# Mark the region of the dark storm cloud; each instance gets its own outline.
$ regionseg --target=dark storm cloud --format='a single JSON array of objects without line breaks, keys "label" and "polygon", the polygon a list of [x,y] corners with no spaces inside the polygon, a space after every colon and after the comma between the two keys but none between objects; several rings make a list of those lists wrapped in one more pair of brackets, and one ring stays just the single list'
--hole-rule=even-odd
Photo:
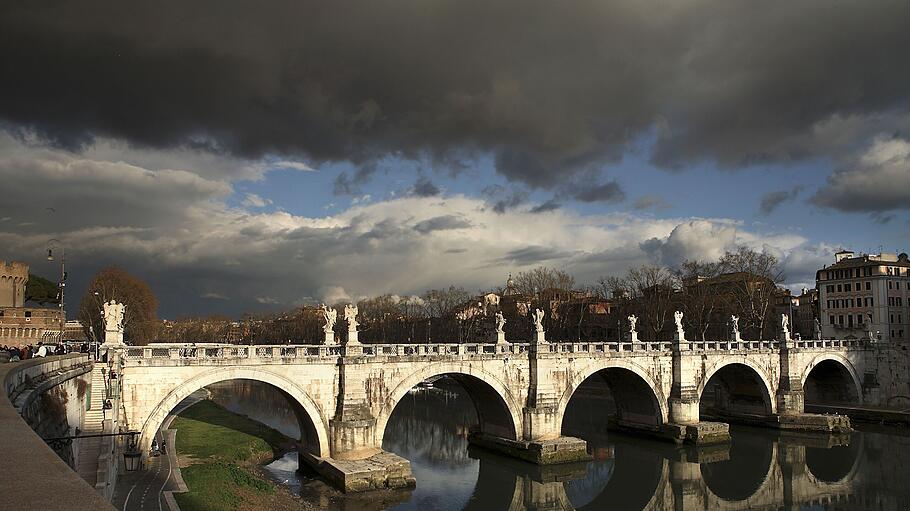
[{"label": "dark storm cloud", "polygon": [[613,203],[625,200],[625,193],[619,184],[615,180],[609,182],[597,185],[581,182],[575,189],[570,192],[571,196],[577,200],[584,202],[609,202]]},{"label": "dark storm cloud", "polygon": [[790,190],[782,190],[773,192],[769,192],[763,195],[760,201],[759,208],[760,213],[764,216],[768,216],[779,207],[786,202],[797,199],[796,198],[802,190],[802,186],[798,186]]},{"label": "dark storm cloud", "polygon": [[441,191],[437,185],[424,176],[420,176],[411,189],[409,195],[419,197],[431,197],[440,195]]},{"label": "dark storm cloud", "polygon": [[343,171],[337,175],[333,183],[333,193],[336,195],[358,195],[362,193],[362,186],[370,182],[378,169],[374,161],[369,163],[362,165],[355,171],[353,175],[349,175],[347,171]]},{"label": "dark storm cloud", "polygon": [[462,217],[454,215],[445,215],[428,219],[415,224],[414,230],[422,234],[427,234],[436,231],[469,228],[472,224],[468,220]]},{"label": "dark storm cloud", "polygon": [[548,247],[538,246],[530,246],[510,251],[499,261],[503,262],[515,264],[522,266],[531,265],[544,262],[571,257],[573,252]]},{"label": "dark storm cloud", "polygon": [[[644,134],[657,133],[652,161],[669,169],[708,159],[727,167],[794,160],[829,153],[875,132],[909,127],[910,68],[905,62],[910,40],[910,4],[904,1],[802,2],[518,1],[463,0],[363,2],[270,1],[252,4],[235,0],[132,2],[34,2],[6,2],[0,9],[0,66],[8,72],[0,84],[0,120],[36,131],[61,146],[80,147],[101,135],[157,148],[196,147],[253,158],[272,153],[306,156],[314,161],[349,160],[359,164],[389,155],[451,161],[482,151],[493,155],[500,174],[533,187],[554,187],[566,175],[621,158],[629,143]],[[337,187],[344,194],[353,177]]]},{"label": "dark storm cloud", "polygon": [[561,204],[554,199],[550,199],[534,207],[529,210],[530,213],[542,213],[549,212],[557,210],[561,208]]}]

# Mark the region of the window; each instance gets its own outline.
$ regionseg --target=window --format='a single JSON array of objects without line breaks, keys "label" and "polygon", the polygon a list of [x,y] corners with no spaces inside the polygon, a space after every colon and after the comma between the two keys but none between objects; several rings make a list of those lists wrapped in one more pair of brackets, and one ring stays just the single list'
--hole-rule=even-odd
[{"label": "window", "polygon": [[844,315],[839,315],[838,318],[838,323],[839,325],[843,325],[844,323]]},{"label": "window", "polygon": [[848,314],[847,317],[848,327],[853,327],[853,316],[852,314]]},{"label": "window", "polygon": [[874,306],[874,298],[869,297],[871,298],[867,299],[869,300],[869,306]]},{"label": "window", "polygon": [[851,290],[851,283],[845,283],[844,286],[844,291],[846,292],[850,292]]},{"label": "window", "polygon": [[32,311],[25,311],[24,316],[24,317],[28,318],[32,317]]},{"label": "window", "polygon": [[839,284],[837,286],[837,292],[842,292],[842,286],[843,285]]},{"label": "window", "polygon": [[829,315],[829,323],[832,325],[836,324],[835,323],[835,316],[833,315]]},{"label": "window", "polygon": [[856,317],[856,321],[857,325],[862,325],[863,323],[863,318],[862,314],[857,314]]},{"label": "window", "polygon": [[865,290],[870,291],[871,289],[871,283],[870,281],[866,281],[865,284]]},{"label": "window", "polygon": [[889,279],[888,284],[888,290],[893,289],[893,281],[890,281]]},{"label": "window", "polygon": [[894,323],[894,314],[890,314],[890,323]]},{"label": "window", "polygon": [[[835,288],[834,285],[827,285],[826,287],[826,291],[829,293],[833,293]],[[907,284],[910,285],[910,283]]]}]

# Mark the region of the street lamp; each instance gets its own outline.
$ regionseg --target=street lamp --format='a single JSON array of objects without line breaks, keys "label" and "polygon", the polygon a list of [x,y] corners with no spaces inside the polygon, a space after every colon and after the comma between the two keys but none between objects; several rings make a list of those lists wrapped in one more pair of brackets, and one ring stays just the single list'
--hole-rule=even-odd
[{"label": "street lamp", "polygon": [[[65,282],[67,275],[65,269],[65,248],[60,248],[61,256],[60,260],[61,264],[61,270],[59,285],[59,294],[60,325],[59,329],[60,333],[60,342],[64,342],[65,332],[65,323],[66,319],[65,312]],[[53,247],[60,247],[60,241],[56,239],[48,239],[47,258],[49,262],[54,262]]]},{"label": "street lamp", "polygon": [[126,471],[130,471],[130,472],[138,470],[141,463],[141,453],[136,442],[135,434],[132,434],[127,447],[123,454],[124,458],[124,463]]}]

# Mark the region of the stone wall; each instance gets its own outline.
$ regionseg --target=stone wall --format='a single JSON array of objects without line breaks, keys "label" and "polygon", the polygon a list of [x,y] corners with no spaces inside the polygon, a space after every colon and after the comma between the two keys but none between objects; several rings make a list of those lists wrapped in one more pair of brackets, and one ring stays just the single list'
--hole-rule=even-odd
[{"label": "stone wall", "polygon": [[[81,510],[112,510],[112,506],[62,460],[32,429],[19,414],[19,410],[26,409],[45,391],[83,374],[92,366],[85,355],[65,355],[4,364],[0,364],[0,381],[3,385],[3,391],[0,395],[0,446],[0,474],[4,474],[4,508],[55,511],[69,511],[76,507]],[[74,392],[67,391],[68,399],[72,402],[78,401],[78,386]]]}]

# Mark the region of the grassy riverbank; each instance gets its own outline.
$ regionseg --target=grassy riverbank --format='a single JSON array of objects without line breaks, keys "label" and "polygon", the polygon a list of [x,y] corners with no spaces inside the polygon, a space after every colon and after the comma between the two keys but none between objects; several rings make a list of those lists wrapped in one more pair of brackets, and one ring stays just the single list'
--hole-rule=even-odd
[{"label": "grassy riverbank", "polygon": [[177,430],[176,447],[183,478],[190,491],[174,495],[182,511],[234,511],[250,509],[301,509],[301,502],[262,475],[260,465],[281,456],[294,446],[293,441],[279,432],[262,424],[231,412],[206,399],[185,410],[173,421],[171,428]]}]

